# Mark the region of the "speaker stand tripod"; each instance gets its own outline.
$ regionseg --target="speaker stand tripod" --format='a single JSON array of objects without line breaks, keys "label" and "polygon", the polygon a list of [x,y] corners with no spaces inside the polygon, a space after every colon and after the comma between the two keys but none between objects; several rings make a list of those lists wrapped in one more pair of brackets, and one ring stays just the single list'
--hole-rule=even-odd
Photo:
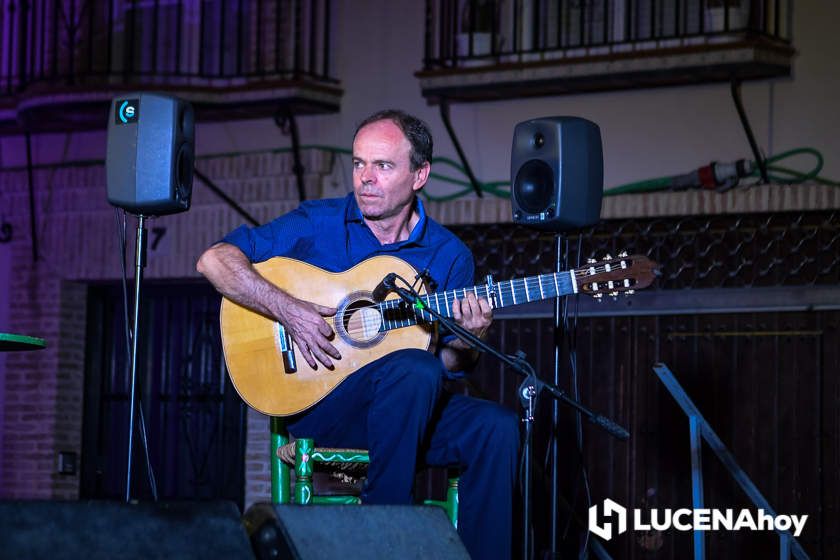
[{"label": "speaker stand tripod", "polygon": [[[551,462],[550,485],[551,498],[550,503],[550,548],[551,558],[557,558],[559,553],[558,546],[557,526],[559,519],[559,446],[557,435],[559,428],[559,404],[555,399],[552,403],[551,424],[551,436],[550,458]],[[553,382],[558,387],[560,383],[560,363],[562,324],[562,309],[564,305],[559,296],[554,303],[554,369]],[[563,234],[559,232],[556,237],[556,255],[555,272],[561,272],[562,256]]]},{"label": "speaker stand tripod", "polygon": [[[134,424],[137,407],[136,389],[140,310],[141,296],[141,287],[143,279],[143,270],[146,264],[147,241],[144,215],[139,214],[136,235],[135,258],[134,295],[133,322],[131,341],[130,370],[130,395],[128,437],[127,462],[125,493],[125,501],[129,502],[131,498],[131,487],[133,456],[133,438],[135,430]],[[144,447],[148,466],[148,450],[145,426],[142,409],[139,412]],[[155,501],[157,500],[157,493],[153,476],[150,471],[151,488]]]}]

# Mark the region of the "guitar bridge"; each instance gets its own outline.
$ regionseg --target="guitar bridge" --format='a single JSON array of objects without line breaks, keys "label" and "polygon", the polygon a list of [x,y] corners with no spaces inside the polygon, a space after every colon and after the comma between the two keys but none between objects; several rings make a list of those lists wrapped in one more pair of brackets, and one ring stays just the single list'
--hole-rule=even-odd
[{"label": "guitar bridge", "polygon": [[277,324],[277,345],[279,346],[284,366],[285,374],[291,374],[296,373],[297,369],[293,345],[293,339],[284,326],[278,322]]}]

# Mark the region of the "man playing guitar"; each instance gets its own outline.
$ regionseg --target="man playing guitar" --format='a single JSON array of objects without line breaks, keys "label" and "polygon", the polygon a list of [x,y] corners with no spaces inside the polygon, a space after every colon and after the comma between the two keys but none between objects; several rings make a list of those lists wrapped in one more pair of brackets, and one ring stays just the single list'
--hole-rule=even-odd
[{"label": "man playing guitar", "polygon": [[[357,128],[353,143],[353,193],[344,198],[307,201],[295,210],[261,227],[236,229],[201,255],[197,267],[228,300],[280,323],[293,338],[299,355],[311,367],[328,375],[343,359],[335,345],[335,333],[329,322],[337,310],[295,297],[260,275],[253,265],[278,256],[297,259],[331,272],[343,272],[376,255],[393,255],[424,271],[443,291],[473,286],[474,260],[468,249],[457,237],[427,216],[417,194],[428,181],[432,156],[432,137],[424,122],[401,111],[387,110],[368,117]],[[322,447],[368,448],[371,462],[361,500],[367,504],[412,504],[415,467],[420,464],[460,467],[458,531],[473,559],[510,558],[512,505],[519,441],[518,416],[499,404],[441,391],[443,379],[457,377],[473,365],[478,355],[450,334],[429,350],[399,349],[361,367],[310,408],[288,417],[287,427],[295,437],[311,437]],[[451,316],[461,325],[481,337],[493,321],[490,303],[469,292],[451,304]]]}]

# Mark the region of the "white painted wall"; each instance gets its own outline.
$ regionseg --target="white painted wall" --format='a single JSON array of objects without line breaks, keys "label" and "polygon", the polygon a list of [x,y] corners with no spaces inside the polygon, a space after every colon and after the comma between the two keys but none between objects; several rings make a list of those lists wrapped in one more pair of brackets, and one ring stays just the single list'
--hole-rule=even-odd
[{"label": "white painted wall", "polygon": [[[514,124],[530,118],[555,115],[576,115],[591,119],[601,126],[605,161],[605,184],[607,188],[642,179],[686,172],[714,160],[725,161],[753,157],[730,96],[728,83],[453,105],[452,122],[477,176],[484,181],[509,179],[510,145]],[[302,142],[349,147],[356,122],[380,108],[399,107],[421,116],[431,125],[436,141],[436,154],[458,159],[439,117],[438,108],[426,104],[413,73],[421,69],[423,50],[424,2],[417,0],[339,0],[334,3],[334,75],[341,80],[345,93],[340,114],[299,118]],[[798,51],[792,78],[744,83],[743,99],[760,147],[770,154],[809,145],[822,151],[826,159],[823,175],[840,181],[840,112],[836,103],[840,96],[840,39],[833,26],[840,18],[840,2],[801,0],[796,3],[794,17],[794,45]],[[280,147],[291,145],[270,119],[198,125],[196,146],[199,154]],[[105,157],[104,133],[77,133],[69,139],[64,135],[43,135],[32,139],[36,162],[55,161],[62,153],[67,160]],[[0,140],[2,165],[24,164],[22,149],[9,149],[12,143],[23,146],[19,137]],[[430,188],[437,192],[448,187],[432,184]],[[809,168],[810,159],[799,163]]]},{"label": "white painted wall", "polygon": [[[752,156],[726,84],[714,84],[455,105],[451,108],[453,124],[472,166],[481,180],[509,180],[510,146],[514,124],[530,118],[554,115],[579,115],[593,120],[602,128],[607,188],[639,179],[686,172],[713,160],[726,161]],[[341,114],[300,118],[302,142],[349,146],[355,122],[374,111],[389,106],[401,107],[428,120],[436,137],[436,154],[457,158],[435,107],[427,106],[413,74],[422,67],[424,3],[417,0],[369,0],[337,3],[334,44],[336,74],[345,89]],[[799,146],[815,146],[826,157],[824,175],[840,181],[840,111],[837,104],[840,97],[840,39],[833,26],[840,18],[840,2],[801,0],[795,4],[793,41],[798,52],[792,78],[744,83],[743,99],[760,147],[776,153]],[[202,153],[290,144],[269,122],[206,125],[199,130],[198,147]]]}]

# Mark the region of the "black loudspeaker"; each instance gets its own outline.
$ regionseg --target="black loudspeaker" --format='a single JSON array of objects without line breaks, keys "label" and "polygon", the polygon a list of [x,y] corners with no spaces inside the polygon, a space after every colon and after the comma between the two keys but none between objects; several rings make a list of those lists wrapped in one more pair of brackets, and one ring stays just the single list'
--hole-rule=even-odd
[{"label": "black loudspeaker", "polygon": [[517,124],[514,131],[511,161],[511,197],[514,222],[548,230],[559,231],[593,225],[599,221],[603,188],[603,154],[599,127],[593,122],[577,117],[547,117],[527,121]]},{"label": "black loudspeaker", "polygon": [[22,559],[88,559],[187,559],[206,560],[211,558],[250,559],[254,557],[236,505],[231,502],[183,502],[130,504],[97,501],[61,502],[31,501],[0,501],[0,557]]},{"label": "black loudspeaker", "polygon": [[337,558],[352,557],[370,559],[469,560],[469,556],[454,528],[440,508],[429,506],[366,505],[360,506],[299,506],[256,504],[245,513],[244,522],[251,539],[256,559],[333,560]]},{"label": "black loudspeaker", "polygon": [[135,93],[113,99],[108,125],[106,170],[109,203],[135,214],[147,216],[171,214],[188,210],[191,202],[194,158],[194,113],[190,104],[178,98],[150,93]]}]

